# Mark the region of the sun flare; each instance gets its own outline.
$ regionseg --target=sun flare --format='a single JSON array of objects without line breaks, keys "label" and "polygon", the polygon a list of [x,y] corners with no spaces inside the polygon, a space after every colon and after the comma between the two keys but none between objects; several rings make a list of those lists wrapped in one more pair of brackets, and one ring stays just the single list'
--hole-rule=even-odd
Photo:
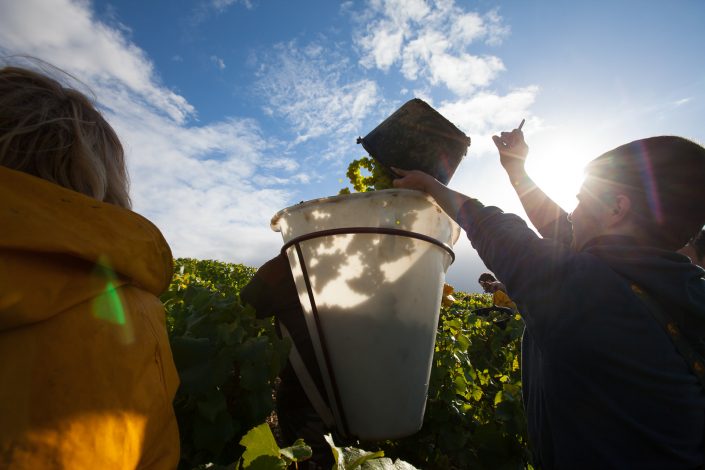
[{"label": "sun flare", "polygon": [[570,133],[563,133],[562,135],[538,136],[530,143],[531,149],[527,162],[527,170],[540,188],[566,211],[570,212],[577,203],[576,196],[584,177],[584,169],[587,164],[603,152],[598,147],[570,137]]}]

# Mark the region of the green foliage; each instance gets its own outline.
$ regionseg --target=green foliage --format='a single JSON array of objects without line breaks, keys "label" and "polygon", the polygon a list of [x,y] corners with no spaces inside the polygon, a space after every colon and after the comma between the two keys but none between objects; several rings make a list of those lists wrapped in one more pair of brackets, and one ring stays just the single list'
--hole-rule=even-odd
[{"label": "green foliage", "polygon": [[[261,424],[248,432],[239,443],[246,448],[237,467],[238,470],[269,470],[289,468],[291,464],[304,461],[311,458],[311,449],[300,438],[292,446],[282,449],[277,444],[269,426],[265,424]],[[418,470],[411,465],[398,459],[393,462],[388,458],[384,458],[384,451],[370,452],[353,447],[337,447],[329,433],[325,438],[329,445],[334,458],[333,470]]]},{"label": "green foliage", "polygon": [[[180,468],[196,468],[212,462],[215,468],[225,465],[232,469],[238,461],[246,468],[287,468],[306,459],[307,446],[300,440],[289,447],[279,448],[264,424],[273,408],[272,394],[273,382],[286,360],[289,345],[276,336],[271,319],[257,319],[252,310],[241,305],[238,292],[251,278],[256,270],[240,265],[180,258],[176,263],[176,273],[170,289],[164,296],[171,343],[182,384],[175,401],[181,436],[182,458]],[[410,469],[414,467],[430,470],[522,468],[528,466],[529,456],[527,449],[519,367],[520,345],[523,323],[518,317],[499,322],[491,317],[478,317],[473,310],[491,305],[490,295],[454,292],[455,301],[442,307],[423,427],[418,433],[403,439],[363,444],[370,452],[355,448],[339,448],[328,438],[336,463],[335,470],[352,469],[356,461],[361,469]],[[244,434],[255,427],[254,434]]]},{"label": "green foliage", "polygon": [[[392,182],[394,178],[390,172],[371,157],[362,157],[362,158],[354,160],[349,164],[346,175],[350,182],[355,192],[366,192],[392,188]],[[345,188],[340,191],[340,194],[350,194],[349,188]],[[362,170],[364,169],[368,174],[367,176],[363,175]]]},{"label": "green foliage", "polygon": [[334,458],[334,463],[333,470],[418,470],[410,464],[399,459],[393,462],[391,459],[384,457],[384,451],[369,452],[355,447],[346,447],[342,448],[336,446],[330,434],[327,434],[325,439],[331,448]]},{"label": "green foliage", "polygon": [[181,457],[180,468],[193,468],[205,463],[228,464],[237,460],[243,449],[237,445],[242,435],[250,428],[265,421],[274,408],[272,395],[273,383],[285,363],[290,345],[277,336],[271,319],[257,319],[251,307],[245,307],[239,302],[238,292],[252,277],[254,270],[245,266],[208,261],[177,259],[175,263],[175,274],[169,290],[162,297],[167,313],[167,323],[171,346],[181,383],[174,402],[181,438]]},{"label": "green foliage", "polygon": [[237,294],[254,276],[256,269],[245,265],[208,260],[202,260],[186,258],[175,259],[175,273],[169,290],[182,289],[191,284],[199,285],[222,294]]},{"label": "green foliage", "polygon": [[525,432],[526,426],[522,403],[519,365],[520,353],[520,339],[524,325],[518,316],[509,319],[506,323],[493,321],[493,317],[481,318],[474,314],[473,310],[491,305],[491,296],[484,294],[467,294],[456,291],[454,304],[442,310],[437,336],[424,425],[418,433],[404,439],[386,442],[382,446],[389,455],[398,455],[423,469],[484,469],[523,468],[529,461]]},{"label": "green foliage", "polygon": [[312,454],[311,448],[306,445],[301,439],[297,440],[292,446],[282,449],[279,448],[268,424],[264,423],[252,429],[241,439],[240,444],[246,449],[238,465],[238,469],[256,470],[259,469],[286,469],[294,462],[300,462],[311,458]]}]

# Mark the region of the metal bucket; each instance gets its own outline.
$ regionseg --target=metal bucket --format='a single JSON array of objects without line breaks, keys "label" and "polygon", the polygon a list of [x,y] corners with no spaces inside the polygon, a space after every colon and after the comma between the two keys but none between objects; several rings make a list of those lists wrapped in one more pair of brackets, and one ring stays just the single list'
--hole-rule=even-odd
[{"label": "metal bucket", "polygon": [[421,99],[416,98],[407,102],[363,138],[358,138],[358,141],[372,157],[388,169],[395,167],[408,170],[421,170],[431,175],[444,184],[448,184],[470,145],[471,139],[443,116]]}]

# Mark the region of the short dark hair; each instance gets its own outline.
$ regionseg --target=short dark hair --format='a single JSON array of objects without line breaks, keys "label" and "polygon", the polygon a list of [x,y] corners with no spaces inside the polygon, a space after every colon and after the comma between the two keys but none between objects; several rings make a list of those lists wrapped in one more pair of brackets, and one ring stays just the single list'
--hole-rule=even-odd
[{"label": "short dark hair", "polygon": [[478,282],[495,282],[496,278],[490,273],[486,272],[481,274],[478,280]]},{"label": "short dark hair", "polygon": [[607,152],[589,163],[586,169],[587,177],[586,182],[603,185],[606,190],[624,193],[630,199],[635,220],[643,231],[643,238],[650,244],[666,249],[676,250],[685,245],[705,224],[705,148],[685,138],[673,136],[659,136],[634,141]]}]

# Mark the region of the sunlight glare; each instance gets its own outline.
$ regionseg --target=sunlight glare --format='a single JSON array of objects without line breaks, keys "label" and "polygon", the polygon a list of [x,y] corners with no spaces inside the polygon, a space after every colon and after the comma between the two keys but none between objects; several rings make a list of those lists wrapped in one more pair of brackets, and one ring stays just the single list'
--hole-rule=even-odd
[{"label": "sunlight glare", "polygon": [[583,181],[585,165],[605,151],[592,141],[588,140],[589,136],[579,132],[562,132],[558,133],[552,131],[531,137],[529,156],[527,160],[527,172],[541,189],[567,212],[572,211],[577,203],[576,196]]}]

